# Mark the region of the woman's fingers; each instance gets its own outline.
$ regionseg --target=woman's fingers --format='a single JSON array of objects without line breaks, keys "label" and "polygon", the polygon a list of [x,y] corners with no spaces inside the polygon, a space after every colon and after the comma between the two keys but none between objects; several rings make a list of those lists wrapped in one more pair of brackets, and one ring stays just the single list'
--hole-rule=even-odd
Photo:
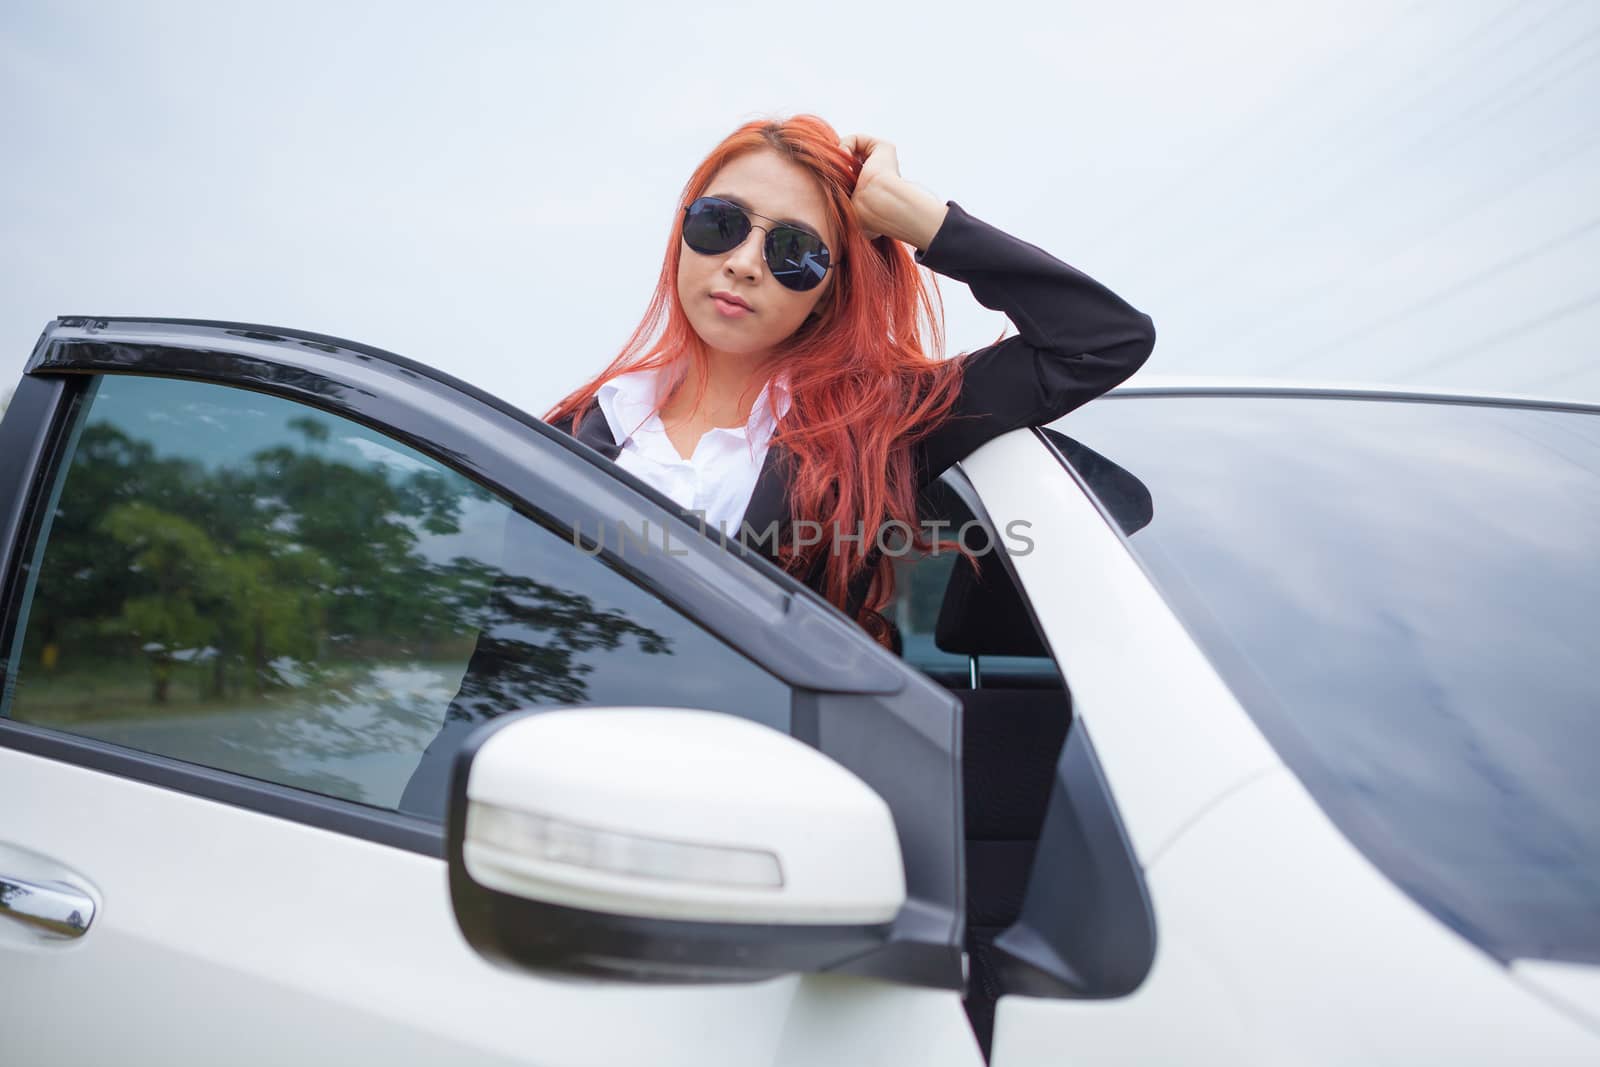
[{"label": "woman's fingers", "polygon": [[864,159],[869,157],[878,140],[868,135],[853,133],[844,138],[841,142],[841,147],[852,154],[860,156]]},{"label": "woman's fingers", "polygon": [[886,221],[875,208],[877,193],[872,187],[885,176],[899,177],[897,154],[892,143],[868,135],[856,133],[848,136],[840,142],[842,148],[862,161],[851,201],[868,240],[874,240],[883,234],[881,228]]}]

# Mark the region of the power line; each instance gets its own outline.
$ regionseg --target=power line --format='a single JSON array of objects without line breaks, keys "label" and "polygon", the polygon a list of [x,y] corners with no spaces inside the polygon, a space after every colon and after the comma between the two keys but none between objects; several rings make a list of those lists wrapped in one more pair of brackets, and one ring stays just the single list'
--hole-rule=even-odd
[{"label": "power line", "polygon": [[[1406,146],[1399,155],[1365,168],[1346,178],[1319,198],[1308,203],[1302,202],[1298,213],[1274,223],[1273,234],[1295,227],[1336,199],[1358,181],[1403,160],[1434,137],[1434,133],[1430,133]],[[1258,247],[1269,235],[1258,231],[1256,237],[1245,237],[1228,251],[1226,262],[1244,258],[1240,253]],[[1549,78],[1532,96],[1547,90],[1553,85],[1600,57],[1600,50],[1596,50],[1593,55]],[[1474,113],[1484,101],[1479,101],[1444,126],[1451,126],[1461,119]],[[1596,27],[1582,37],[1577,44],[1585,43],[1600,35],[1600,27]],[[1527,98],[1527,95],[1501,104],[1497,110],[1502,110]],[[1212,257],[1212,269],[1216,269],[1218,261]],[[1576,44],[1563,49],[1563,53],[1570,51]],[[1535,65],[1542,65],[1545,61],[1541,58]]]},{"label": "power line", "polygon": [[1600,215],[1537,246],[1501,260],[1475,274],[1447,286],[1416,302],[1373,320],[1312,349],[1300,352],[1286,362],[1262,368],[1262,373],[1276,373],[1297,366],[1364,337],[1421,314],[1428,309],[1510,270],[1536,260],[1590,232],[1600,226]]},{"label": "power line", "polygon": [[[1245,143],[1260,143],[1263,130],[1274,124],[1272,120],[1290,117],[1293,112],[1280,100],[1275,107],[1267,111],[1267,121],[1246,126],[1236,127],[1232,136],[1202,162],[1186,170],[1181,176],[1162,186],[1161,191],[1151,196],[1088,239],[1089,244],[1108,243],[1114,245],[1125,238],[1130,224],[1149,220],[1152,208],[1169,203],[1174,195],[1192,187],[1196,175],[1214,169],[1219,161],[1233,158],[1239,145]],[[1302,97],[1307,89],[1332,79],[1322,76],[1345,63],[1348,57],[1367,45],[1370,37],[1352,42],[1320,66],[1315,74],[1303,80],[1296,89]],[[1514,0],[1479,30],[1500,21],[1508,15],[1528,9],[1527,0]],[[1384,25],[1385,31],[1424,5],[1425,0],[1415,0],[1410,5],[1397,11]]]},{"label": "power line", "polygon": [[1547,164],[1562,163],[1592,148],[1600,139],[1600,128],[1544,153],[1532,160],[1531,164],[1514,172],[1510,180],[1491,188],[1486,196],[1459,205],[1442,216],[1442,220],[1419,239],[1425,239],[1444,228],[1462,215],[1476,210],[1484,204],[1501,198],[1533,176],[1551,169]]},{"label": "power line", "polygon": [[[1331,293],[1349,289],[1352,283],[1348,282],[1333,291],[1319,283],[1282,299],[1276,311],[1265,316],[1253,315],[1249,324],[1238,324],[1243,333],[1229,335],[1233,341],[1242,342],[1267,331],[1301,306],[1304,298],[1315,295],[1325,300]],[[1502,102],[1497,111],[1505,111],[1548,90],[1555,84],[1600,57],[1600,48],[1590,57],[1549,79],[1536,90],[1516,99]],[[1387,165],[1398,163],[1421,148],[1430,138],[1426,137],[1411,146]],[[1407,244],[1390,244],[1388,256],[1417,244],[1414,238]],[[1474,112],[1470,110],[1446,125],[1452,125],[1469,117]],[[1301,215],[1308,215],[1329,198],[1325,197]],[[1582,39],[1600,37],[1600,26]],[[1465,215],[1448,216],[1447,221],[1455,221]],[[1445,127],[1435,127],[1432,137]],[[1435,227],[1427,236],[1437,232],[1441,227]],[[1232,323],[1223,329],[1231,329]]]},{"label": "power line", "polygon": [[1548,385],[1575,377],[1587,371],[1592,372],[1600,369],[1600,365],[1595,364],[1594,357],[1586,354],[1578,363],[1558,371],[1553,375],[1538,379],[1526,384],[1523,389],[1541,388]]},{"label": "power line", "polygon": [[1600,289],[1584,297],[1461,347],[1441,353],[1408,371],[1390,377],[1394,381],[1403,381],[1425,371],[1432,370],[1521,335],[1533,329],[1571,316],[1600,303]]},{"label": "power line", "polygon": [[[1408,80],[1401,79],[1380,90],[1383,108],[1394,113],[1405,113],[1415,110],[1419,104],[1453,84],[1460,78],[1452,69],[1450,76],[1439,77],[1450,57],[1471,58],[1480,38],[1509,15],[1531,9],[1526,3],[1512,5],[1487,21],[1459,40],[1421,75],[1410,78],[1411,82],[1438,79],[1435,83],[1401,101],[1394,100],[1394,90]],[[1305,168],[1318,173],[1325,160],[1346,155],[1366,139],[1374,125],[1368,119],[1369,111],[1354,111],[1319,140],[1316,153],[1304,161]],[[1533,23],[1523,27],[1509,38],[1491,42],[1493,47],[1502,51],[1545,25],[1581,0],[1569,1],[1546,11]],[[1138,238],[1130,241],[1125,231],[1118,231],[1112,245],[1126,251],[1140,245]],[[1290,194],[1278,197],[1270,207],[1269,212],[1294,205]],[[1169,230],[1164,222],[1156,221],[1152,235],[1164,242]],[[1276,113],[1292,117],[1293,113],[1287,105],[1280,105]],[[1413,4],[1401,13],[1407,16],[1421,4]],[[1147,239],[1140,251],[1151,251]],[[1354,138],[1343,136],[1350,131],[1357,133]],[[1363,41],[1346,52],[1369,43]],[[1170,255],[1171,249],[1164,246],[1162,250]],[[1255,218],[1263,217],[1258,211]]]}]

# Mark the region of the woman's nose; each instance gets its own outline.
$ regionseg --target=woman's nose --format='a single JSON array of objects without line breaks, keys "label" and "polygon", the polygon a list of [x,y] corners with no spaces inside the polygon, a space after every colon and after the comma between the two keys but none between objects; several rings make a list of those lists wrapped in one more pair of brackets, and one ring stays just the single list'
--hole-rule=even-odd
[{"label": "woman's nose", "polygon": [[764,233],[761,229],[753,227],[745,240],[728,253],[726,267],[740,276],[756,280],[760,279],[763,267]]}]

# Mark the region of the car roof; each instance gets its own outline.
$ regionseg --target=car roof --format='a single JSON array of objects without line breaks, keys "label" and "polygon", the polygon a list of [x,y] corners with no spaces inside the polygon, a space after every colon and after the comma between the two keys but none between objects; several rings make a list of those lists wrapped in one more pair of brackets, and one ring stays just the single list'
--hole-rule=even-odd
[{"label": "car roof", "polygon": [[1191,396],[1286,396],[1340,398],[1544,407],[1600,413],[1600,404],[1560,397],[1502,392],[1471,391],[1404,386],[1375,382],[1214,375],[1141,375],[1105,393],[1105,397]]}]

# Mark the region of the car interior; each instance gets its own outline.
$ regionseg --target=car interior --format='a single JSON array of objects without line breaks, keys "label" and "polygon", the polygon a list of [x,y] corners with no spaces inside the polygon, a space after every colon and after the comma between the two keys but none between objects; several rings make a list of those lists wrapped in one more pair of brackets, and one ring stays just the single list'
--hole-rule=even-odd
[{"label": "car interior", "polygon": [[[1000,541],[988,552],[975,530],[964,542],[977,553],[977,568],[952,550],[906,560],[899,569],[892,619],[901,634],[903,659],[955,693],[963,705],[963,771],[969,987],[965,1008],[986,1057],[989,1053],[996,1000],[1004,991],[993,938],[1018,919],[1056,768],[1071,718],[1071,697],[1006,566]],[[963,496],[969,493],[957,476],[946,476],[924,497],[923,516],[950,520],[952,533],[975,517]]]}]

